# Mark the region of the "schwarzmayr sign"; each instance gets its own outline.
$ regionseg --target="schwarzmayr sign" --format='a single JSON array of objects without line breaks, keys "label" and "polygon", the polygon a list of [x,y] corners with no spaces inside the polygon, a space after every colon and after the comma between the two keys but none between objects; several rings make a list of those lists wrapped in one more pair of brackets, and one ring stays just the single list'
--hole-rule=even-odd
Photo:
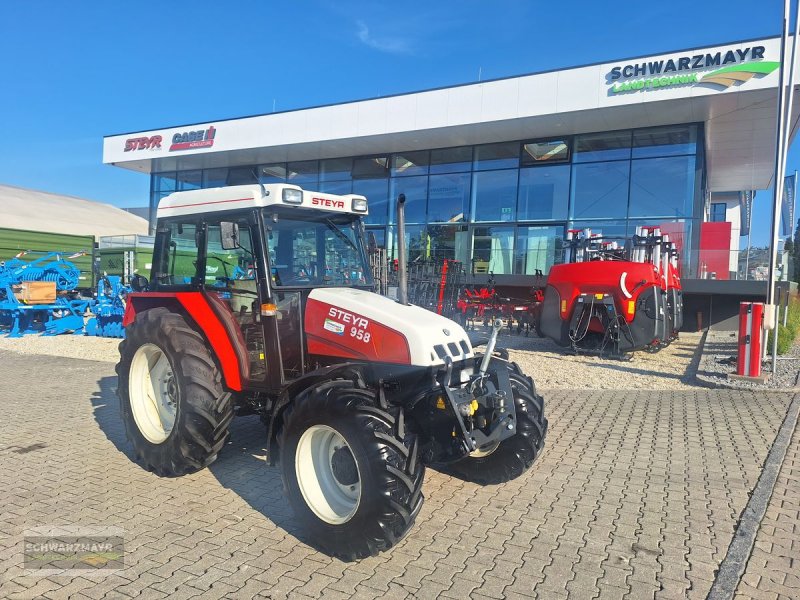
[{"label": "schwarzmayr sign", "polygon": [[[610,93],[631,92],[683,85],[702,83],[714,84],[726,88],[737,82],[744,82],[756,75],[763,76],[776,70],[780,63],[764,60],[765,46],[754,46],[738,49],[711,53],[687,55],[674,58],[641,62],[613,67],[607,76],[611,83]],[[712,67],[721,67],[712,71],[702,73]]]}]

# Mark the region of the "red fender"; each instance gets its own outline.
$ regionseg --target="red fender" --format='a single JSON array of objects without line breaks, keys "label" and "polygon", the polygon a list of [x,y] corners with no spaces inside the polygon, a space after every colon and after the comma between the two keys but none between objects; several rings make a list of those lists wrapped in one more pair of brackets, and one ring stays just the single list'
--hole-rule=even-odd
[{"label": "red fender", "polygon": [[239,356],[230,335],[236,335],[239,339],[234,340],[240,349],[245,347],[238,327],[227,327],[223,322],[225,310],[230,311],[226,304],[200,292],[142,292],[128,294],[123,322],[124,327],[129,326],[135,318],[137,312],[164,305],[164,299],[175,299],[203,332],[212,351],[216,356],[227,388],[234,391],[241,391],[245,380],[249,377],[249,364],[246,359]]}]

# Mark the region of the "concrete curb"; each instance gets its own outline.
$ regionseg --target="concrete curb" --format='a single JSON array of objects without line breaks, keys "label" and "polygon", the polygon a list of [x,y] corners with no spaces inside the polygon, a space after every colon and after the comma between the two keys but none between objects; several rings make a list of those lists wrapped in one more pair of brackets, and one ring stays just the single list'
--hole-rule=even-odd
[{"label": "concrete curb", "polygon": [[765,462],[761,475],[740,518],[739,523],[726,555],[719,568],[713,585],[706,600],[729,600],[733,598],[741,578],[744,573],[753,548],[756,536],[770,500],[778,476],[795,429],[800,411],[800,394],[795,394]]}]

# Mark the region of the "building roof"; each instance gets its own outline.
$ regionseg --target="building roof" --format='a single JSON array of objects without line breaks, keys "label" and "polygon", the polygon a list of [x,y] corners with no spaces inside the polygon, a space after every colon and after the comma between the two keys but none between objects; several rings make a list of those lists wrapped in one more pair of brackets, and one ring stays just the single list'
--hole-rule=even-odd
[{"label": "building roof", "polygon": [[148,221],[109,204],[63,195],[0,184],[0,226],[5,228],[29,230],[66,234],[104,236],[148,233]]},{"label": "building roof", "polygon": [[[768,38],[672,52],[663,54],[381,98],[222,121],[216,121],[104,137],[104,162],[145,173],[387,153],[525,139],[555,138],[574,134],[685,123],[704,123],[709,189],[714,192],[763,189],[770,185],[774,170],[775,127],[780,39]],[[791,123],[797,122],[800,104],[796,101]]]}]

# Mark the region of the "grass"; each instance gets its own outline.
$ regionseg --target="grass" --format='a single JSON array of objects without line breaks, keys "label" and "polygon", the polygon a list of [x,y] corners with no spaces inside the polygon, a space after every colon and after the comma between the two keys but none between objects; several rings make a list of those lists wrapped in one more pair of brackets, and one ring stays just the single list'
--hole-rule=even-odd
[{"label": "grass", "polygon": [[[780,316],[780,323],[778,327],[777,352],[781,355],[788,353],[791,348],[794,341],[800,332],[800,298],[797,296],[792,296],[789,302],[786,326],[783,325],[783,312]],[[768,339],[768,348],[772,349],[774,331],[770,331]]]}]

